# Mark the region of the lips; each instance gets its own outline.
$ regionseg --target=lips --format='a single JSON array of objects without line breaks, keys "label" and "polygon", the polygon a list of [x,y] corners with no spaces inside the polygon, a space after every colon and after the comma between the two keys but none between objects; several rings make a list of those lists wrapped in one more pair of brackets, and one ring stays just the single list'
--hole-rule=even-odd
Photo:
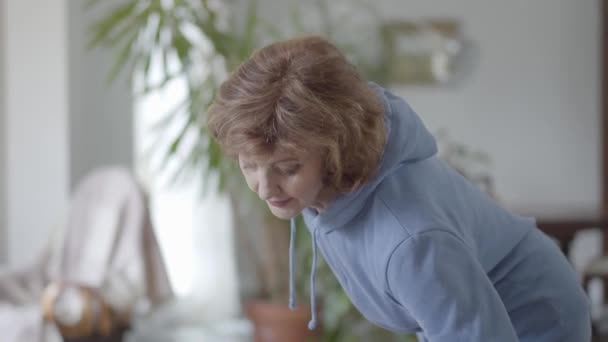
[{"label": "lips", "polygon": [[268,200],[268,203],[274,207],[285,207],[291,200],[291,198],[283,200],[278,201],[276,200]]}]

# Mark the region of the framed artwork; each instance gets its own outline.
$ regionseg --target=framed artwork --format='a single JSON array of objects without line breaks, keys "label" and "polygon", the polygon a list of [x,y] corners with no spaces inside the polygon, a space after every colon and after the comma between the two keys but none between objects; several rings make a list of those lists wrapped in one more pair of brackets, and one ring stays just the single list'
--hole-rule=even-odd
[{"label": "framed artwork", "polygon": [[385,40],[385,48],[388,79],[389,83],[404,84],[442,84],[450,82],[458,71],[461,56],[463,51],[464,43],[460,29],[460,24],[457,20],[447,19],[416,21],[393,21],[384,23],[382,29]]}]

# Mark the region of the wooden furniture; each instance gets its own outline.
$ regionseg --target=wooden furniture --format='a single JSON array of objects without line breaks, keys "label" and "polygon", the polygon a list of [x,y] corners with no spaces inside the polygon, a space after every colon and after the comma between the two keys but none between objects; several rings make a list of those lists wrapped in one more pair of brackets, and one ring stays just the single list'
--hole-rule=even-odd
[{"label": "wooden furniture", "polygon": [[[564,218],[538,219],[537,224],[538,228],[548,235],[558,240],[561,249],[567,257],[570,255],[570,250],[571,244],[577,232],[588,229],[597,228],[601,229],[603,232],[605,241],[608,234],[608,219],[604,217],[590,217],[588,218]],[[608,245],[604,240],[604,246]],[[606,247],[604,247],[604,252],[606,252]]]},{"label": "wooden furniture", "polygon": [[[537,225],[543,232],[557,240],[563,253],[569,257],[571,244],[578,232],[587,229],[598,228],[602,230],[603,234],[603,252],[601,256],[593,260],[582,272],[582,287],[588,292],[590,280],[597,279],[602,281],[604,285],[604,298],[608,298],[608,219],[605,217],[587,217],[589,218],[557,219],[537,220]],[[607,341],[607,337],[603,335],[598,331],[597,326],[598,322],[593,322],[593,342]]]}]

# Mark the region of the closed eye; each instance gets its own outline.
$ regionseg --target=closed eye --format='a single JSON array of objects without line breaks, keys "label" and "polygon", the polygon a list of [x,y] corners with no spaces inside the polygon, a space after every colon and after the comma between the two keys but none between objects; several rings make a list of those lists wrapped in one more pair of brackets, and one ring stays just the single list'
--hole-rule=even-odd
[{"label": "closed eye", "polygon": [[253,164],[241,164],[241,168],[244,170],[251,170],[255,169],[255,165]]},{"label": "closed eye", "polygon": [[292,176],[298,173],[301,167],[300,165],[294,165],[296,166],[291,166],[293,167],[279,169],[279,171],[283,174],[290,176]]}]

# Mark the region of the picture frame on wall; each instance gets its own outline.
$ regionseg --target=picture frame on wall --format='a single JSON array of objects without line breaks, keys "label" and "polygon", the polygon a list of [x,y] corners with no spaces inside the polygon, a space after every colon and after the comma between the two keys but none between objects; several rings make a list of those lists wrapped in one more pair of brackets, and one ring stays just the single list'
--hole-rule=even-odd
[{"label": "picture frame on wall", "polygon": [[466,43],[461,32],[461,23],[455,19],[427,19],[429,20],[395,21],[390,21],[383,24],[382,28],[385,44],[384,49],[386,54],[388,81],[393,84],[439,85],[453,82],[461,72],[463,68]]}]

